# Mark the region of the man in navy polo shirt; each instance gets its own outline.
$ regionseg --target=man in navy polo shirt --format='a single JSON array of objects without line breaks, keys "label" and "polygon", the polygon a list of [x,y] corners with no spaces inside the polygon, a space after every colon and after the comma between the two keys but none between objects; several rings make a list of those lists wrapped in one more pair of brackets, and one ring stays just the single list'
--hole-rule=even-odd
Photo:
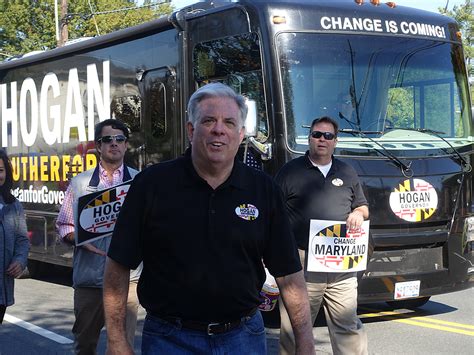
[{"label": "man in navy polo shirt", "polygon": [[[305,252],[308,248],[310,220],[319,220],[346,221],[347,230],[360,228],[363,222],[369,215],[368,205],[357,174],[353,168],[333,156],[337,141],[338,124],[328,116],[313,120],[308,138],[309,150],[304,156],[295,159],[284,165],[277,175],[276,179],[283,192],[292,227],[300,253],[301,262],[304,266]],[[313,272],[311,282],[307,282],[307,286],[311,309],[312,322],[314,322],[322,304],[324,306],[332,347],[334,354],[367,354],[367,337],[361,322],[357,316],[357,276],[355,272],[339,273]],[[280,354],[294,354],[295,344],[290,321],[284,308],[280,307],[281,320],[280,343]]]},{"label": "man in navy polo shirt", "polygon": [[289,314],[296,340],[297,354],[314,354],[314,346],[307,294],[301,266],[280,190],[271,178],[263,172],[246,166],[235,157],[244,136],[244,122],[247,112],[244,98],[225,85],[214,82],[201,88],[191,96],[188,106],[187,134],[191,145],[183,157],[150,167],[136,177],[128,193],[116,226],[109,251],[105,278],[104,301],[108,334],[108,349],[110,353],[131,354],[132,350],[125,341],[124,322],[128,271],[143,261],[143,271],[138,288],[139,301],[147,311],[142,340],[142,353],[147,354],[173,354],[206,353],[231,354],[266,354],[265,331],[261,315],[256,309],[260,302],[259,293],[265,280],[265,273],[262,260],[276,279]]}]

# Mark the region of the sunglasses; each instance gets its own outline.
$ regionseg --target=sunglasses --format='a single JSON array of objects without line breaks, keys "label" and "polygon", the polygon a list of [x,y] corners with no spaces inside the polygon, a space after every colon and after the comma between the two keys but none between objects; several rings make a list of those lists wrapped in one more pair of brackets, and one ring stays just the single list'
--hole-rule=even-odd
[{"label": "sunglasses", "polygon": [[330,132],[313,131],[310,133],[311,137],[315,138],[319,138],[323,136],[325,140],[333,140],[336,136],[336,135]]},{"label": "sunglasses", "polygon": [[108,136],[103,136],[97,140],[99,141],[97,142],[106,143],[110,143],[114,140],[118,143],[122,143],[126,141],[128,139],[123,135],[106,135]]}]

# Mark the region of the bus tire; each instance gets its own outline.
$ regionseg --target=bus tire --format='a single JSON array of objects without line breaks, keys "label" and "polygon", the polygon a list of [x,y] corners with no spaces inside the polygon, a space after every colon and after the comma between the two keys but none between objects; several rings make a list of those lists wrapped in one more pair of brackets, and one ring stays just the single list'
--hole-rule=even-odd
[{"label": "bus tire", "polygon": [[424,305],[429,301],[430,297],[426,297],[422,297],[413,299],[401,300],[387,301],[387,304],[391,307],[395,309],[416,309]]}]

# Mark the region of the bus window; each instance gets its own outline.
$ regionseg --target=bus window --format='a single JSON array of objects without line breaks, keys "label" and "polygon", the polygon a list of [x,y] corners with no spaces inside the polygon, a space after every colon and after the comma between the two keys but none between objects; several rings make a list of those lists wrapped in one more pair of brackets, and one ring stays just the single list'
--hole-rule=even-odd
[{"label": "bus window", "polygon": [[424,128],[442,132],[449,137],[460,137],[464,136],[464,128],[462,122],[459,101],[453,99],[459,96],[453,83],[438,83],[432,84],[420,83],[416,86],[400,87],[394,87],[389,89],[388,94],[387,113],[383,124],[378,129],[399,127],[402,128]]},{"label": "bus window", "polygon": [[165,135],[167,131],[166,108],[167,104],[166,99],[167,94],[165,85],[161,82],[157,81],[153,82],[151,90],[151,100],[152,104],[151,111],[151,119],[152,135],[155,139]]},{"label": "bus window", "polygon": [[118,119],[127,124],[131,132],[139,132],[140,128],[141,98],[137,95],[129,95],[131,96],[117,97],[113,98],[111,105],[111,114],[113,118]]},{"label": "bus window", "polygon": [[426,128],[445,132],[446,135],[450,137],[460,137],[464,136],[462,122],[460,121],[461,117],[459,108],[459,101],[453,99],[459,95],[456,90],[456,86],[451,83],[438,83],[430,85],[424,87],[424,95],[425,99],[424,112],[425,121],[427,121]]},{"label": "bus window", "polygon": [[414,128],[416,124],[415,117],[415,92],[413,87],[397,87],[395,88],[390,88],[388,94],[388,99],[386,119],[384,125],[387,126],[407,128]]},{"label": "bus window", "polygon": [[[130,128],[129,147],[125,157],[125,163],[130,166],[138,168],[142,167],[143,163],[140,155],[135,153],[140,150],[138,149],[143,143],[143,135],[141,132],[141,122],[140,120],[142,108],[142,101],[139,95],[133,94],[128,94],[130,95],[116,96],[111,100],[111,114],[112,118],[118,119],[125,123]],[[125,92],[120,94],[126,94]]]},{"label": "bus window", "polygon": [[172,119],[174,115],[173,103],[175,102],[175,74],[174,69],[166,67],[164,68],[157,68],[146,72],[141,83],[145,101],[142,114],[144,121],[142,124],[142,131],[145,138],[145,167],[156,163],[174,158],[177,154],[177,148],[176,143],[177,137],[178,123]]},{"label": "bus window", "polygon": [[[378,139],[391,130],[399,128],[428,129],[439,131],[454,143],[469,136],[472,125],[467,105],[467,87],[463,72],[462,47],[455,44],[424,39],[410,39],[386,37],[375,37],[368,41],[366,37],[357,35],[328,35],[312,33],[282,33],[277,36],[277,46],[280,64],[288,145],[293,151],[304,152],[307,148],[307,126],[314,117],[329,116],[337,120],[340,127],[347,130],[364,131]],[[336,102],[342,94],[350,98],[354,106],[352,117],[344,117]],[[338,147],[343,148],[346,142],[351,146],[353,141],[360,138],[348,133],[341,133]],[[400,149],[400,154],[406,154],[406,149]],[[437,137],[425,137],[437,141]],[[398,136],[403,136],[404,132],[399,132]]]},{"label": "bus window", "polygon": [[258,119],[257,126],[258,126],[257,141],[264,142],[268,137],[268,120],[264,97],[264,91],[260,49],[258,36],[254,32],[240,35],[227,37],[211,41],[199,43],[195,48],[193,53],[194,67],[194,77],[198,87],[212,81],[220,81],[230,86],[237,92],[256,102]]},{"label": "bus window", "polygon": [[30,241],[31,248],[35,250],[36,252],[41,253],[46,253],[48,246],[50,246],[53,241],[48,241],[47,234],[47,222],[45,218],[41,216],[28,216],[27,219],[28,232],[28,236]]}]

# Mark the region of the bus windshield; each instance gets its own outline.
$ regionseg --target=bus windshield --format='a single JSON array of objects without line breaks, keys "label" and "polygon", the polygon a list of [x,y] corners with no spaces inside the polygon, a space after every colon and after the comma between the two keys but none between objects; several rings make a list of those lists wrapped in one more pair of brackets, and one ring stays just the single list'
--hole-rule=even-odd
[{"label": "bus windshield", "polygon": [[[395,143],[389,146],[403,154],[407,147],[395,144],[406,141],[408,137],[430,141],[441,141],[438,135],[458,146],[472,143],[472,125],[463,55],[460,45],[434,40],[380,36],[298,33],[280,33],[277,38],[277,48],[279,57],[288,146],[293,151],[301,152],[307,149],[308,127],[315,117],[328,116],[337,120],[341,129],[348,133],[340,132],[338,147],[350,146],[369,137],[378,140],[388,140]],[[427,130],[436,131],[432,134],[426,134]],[[364,134],[353,134],[360,131]]]}]

